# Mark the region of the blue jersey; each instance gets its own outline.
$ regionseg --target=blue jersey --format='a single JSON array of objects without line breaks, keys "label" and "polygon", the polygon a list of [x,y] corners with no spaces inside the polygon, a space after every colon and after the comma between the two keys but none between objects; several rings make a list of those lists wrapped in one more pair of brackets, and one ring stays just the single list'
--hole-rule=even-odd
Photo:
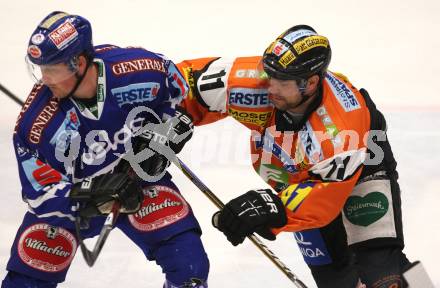
[{"label": "blue jersey", "polygon": [[[35,85],[22,108],[17,121],[13,138],[22,188],[22,197],[29,207],[29,211],[41,218],[52,217],[61,221],[74,220],[76,213],[76,204],[68,196],[72,185],[86,177],[99,175],[110,171],[119,161],[120,155],[126,153],[125,144],[131,140],[136,129],[140,128],[143,122],[164,120],[175,115],[174,107],[187,95],[188,86],[173,62],[158,54],[139,48],[121,48],[110,45],[96,46],[94,64],[98,67],[97,104],[90,107],[72,98],[59,100],[54,97],[48,87],[41,85]],[[155,112],[130,113],[136,107],[146,107]]]}]

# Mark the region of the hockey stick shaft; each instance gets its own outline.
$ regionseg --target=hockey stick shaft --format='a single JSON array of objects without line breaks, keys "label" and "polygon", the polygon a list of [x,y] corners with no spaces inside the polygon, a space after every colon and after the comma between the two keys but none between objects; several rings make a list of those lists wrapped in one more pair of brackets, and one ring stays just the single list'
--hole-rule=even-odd
[{"label": "hockey stick shaft", "polygon": [[[86,262],[89,266],[93,266],[105,242],[119,215],[119,206],[116,201],[112,208],[112,212],[108,216],[93,251],[89,251],[81,239],[80,242],[81,250]],[[283,262],[255,235],[250,235],[249,238],[254,245],[284,274],[299,288],[308,288]],[[198,187],[217,208],[221,209],[224,207],[224,203],[196,176],[181,160],[176,157],[173,163]],[[0,84],[0,90],[20,105],[24,105],[23,101],[8,90],[4,86]],[[80,229],[78,222],[77,229]]]},{"label": "hockey stick shaft", "polygon": [[113,228],[119,215],[120,205],[116,200],[112,207],[111,211],[108,215],[92,250],[89,250],[85,244],[80,234],[79,236],[79,231],[81,230],[80,225],[80,221],[78,217],[75,224],[77,235],[78,240],[80,244],[81,251],[86,262],[89,267],[92,267],[95,263],[102,249],[109,234]]},{"label": "hockey stick shaft", "polygon": [[[294,283],[296,287],[301,288],[308,288],[286,265],[255,235],[247,236],[251,241],[270,261]],[[177,168],[183,172],[195,185],[202,192],[212,201],[217,208],[221,209],[225,206],[223,202],[200,180],[181,160],[176,157],[173,162]]]},{"label": "hockey stick shaft", "polygon": [[5,87],[1,84],[0,85],[0,91],[1,91],[15,102],[19,105],[23,105],[24,103],[24,102],[10,91]]}]

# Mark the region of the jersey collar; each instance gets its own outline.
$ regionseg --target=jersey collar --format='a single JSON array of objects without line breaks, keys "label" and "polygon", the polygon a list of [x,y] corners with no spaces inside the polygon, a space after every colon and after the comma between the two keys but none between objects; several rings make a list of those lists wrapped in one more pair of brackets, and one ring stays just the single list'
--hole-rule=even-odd
[{"label": "jersey collar", "polygon": [[93,63],[97,64],[98,70],[97,90],[96,92],[97,98],[97,102],[96,106],[93,106],[92,111],[80,102],[75,100],[76,99],[70,98],[70,99],[78,109],[83,116],[90,119],[95,120],[99,120],[102,114],[103,109],[106,96],[106,78],[105,67],[104,63],[102,59],[94,59]]}]

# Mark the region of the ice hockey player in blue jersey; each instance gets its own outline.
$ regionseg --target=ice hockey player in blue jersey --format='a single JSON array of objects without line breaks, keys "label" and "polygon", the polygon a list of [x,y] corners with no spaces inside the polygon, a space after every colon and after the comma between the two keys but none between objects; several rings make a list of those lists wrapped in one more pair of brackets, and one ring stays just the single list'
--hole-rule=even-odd
[{"label": "ice hockey player in blue jersey", "polygon": [[154,260],[162,269],[166,277],[164,287],[207,287],[209,262],[200,239],[200,227],[189,205],[182,196],[166,170],[169,163],[166,157],[158,153],[149,154],[137,163],[148,178],[135,177],[133,170],[124,157],[128,152],[138,155],[148,146],[152,134],[142,128],[145,123],[169,123],[174,135],[185,136],[178,141],[167,141],[174,154],[179,152],[192,133],[192,124],[188,117],[174,108],[187,94],[188,86],[172,61],[161,55],[139,48],[122,48],[111,45],[93,46],[90,22],[82,17],[61,12],[51,12],[38,26],[30,38],[26,57],[31,74],[37,82],[24,104],[18,117],[13,138],[22,188],[22,197],[28,208],[11,249],[11,255],[6,268],[8,272],[2,283],[1,288],[23,287],[36,288],[51,288],[64,281],[78,245],[75,229],[75,219],[80,216],[82,220],[80,235],[87,239],[98,234],[108,213],[115,202],[119,203],[121,213],[115,226],[140,248],[148,260]]}]

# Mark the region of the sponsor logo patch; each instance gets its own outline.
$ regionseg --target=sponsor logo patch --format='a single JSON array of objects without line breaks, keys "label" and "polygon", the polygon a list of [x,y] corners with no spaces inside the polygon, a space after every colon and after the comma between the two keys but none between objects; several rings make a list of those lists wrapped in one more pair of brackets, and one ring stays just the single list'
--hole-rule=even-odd
[{"label": "sponsor logo patch", "polygon": [[168,68],[168,72],[172,79],[171,83],[175,88],[179,89],[179,96],[184,97],[188,94],[189,87],[188,86],[186,82],[184,77],[182,75],[177,69],[177,68],[174,64],[170,64]]},{"label": "sponsor logo patch", "polygon": [[35,45],[30,45],[28,48],[28,52],[33,58],[37,58],[41,57],[42,53],[40,49],[40,48]]},{"label": "sponsor logo patch", "polygon": [[33,35],[31,39],[31,42],[36,45],[38,45],[42,43],[44,41],[45,37],[43,34],[39,33],[38,33],[34,35]]},{"label": "sponsor logo patch", "polygon": [[293,45],[295,50],[299,55],[309,50],[319,46],[324,47],[328,47],[329,45],[328,39],[325,37],[317,35],[314,35],[301,40]]},{"label": "sponsor logo patch", "polygon": [[141,231],[154,231],[172,224],[187,216],[189,212],[189,206],[180,194],[171,188],[164,186],[150,186],[144,188],[144,200],[141,208],[137,213],[129,215],[128,218],[131,224],[137,229]]},{"label": "sponsor logo patch", "polygon": [[35,119],[30,130],[28,137],[30,142],[35,144],[39,144],[43,131],[46,126],[58,110],[58,102],[55,97],[52,97]]},{"label": "sponsor logo patch", "polygon": [[48,35],[51,40],[55,45],[58,49],[62,50],[64,48],[78,37],[78,33],[74,26],[69,22],[64,22]]},{"label": "sponsor logo patch", "polygon": [[288,51],[288,47],[283,44],[284,43],[277,42],[274,46],[272,52],[274,54],[278,56],[279,56],[285,52],[287,49]]},{"label": "sponsor logo patch", "polygon": [[349,88],[345,83],[338,79],[328,72],[326,75],[326,80],[337,99],[345,111],[348,112],[355,110],[360,109],[361,107],[354,93]]},{"label": "sponsor logo patch", "polygon": [[43,22],[39,27],[46,29],[49,29],[55,22],[64,17],[68,15],[67,13],[61,12],[52,16]]},{"label": "sponsor logo patch", "polygon": [[193,96],[193,92],[195,85],[195,81],[193,73],[192,67],[184,67],[186,68],[182,68],[182,72],[188,84],[190,89],[189,88],[188,95],[189,99],[193,99],[194,95]]},{"label": "sponsor logo patch", "polygon": [[31,150],[25,147],[20,145],[20,143],[17,143],[16,146],[17,155],[20,157],[22,157],[27,155],[32,152],[31,151]]},{"label": "sponsor logo patch", "polygon": [[23,262],[32,268],[47,272],[59,272],[66,269],[70,264],[75,254],[77,246],[77,241],[73,234],[66,230],[60,227],[54,227],[44,223],[35,224],[27,228],[21,235],[18,242],[18,255]]},{"label": "sponsor logo patch", "polygon": [[229,115],[230,115],[237,120],[237,121],[256,125],[260,126],[264,126],[270,118],[272,113],[273,112],[254,112],[238,110],[230,108],[229,109]]},{"label": "sponsor logo patch", "polygon": [[363,197],[357,196],[350,196],[346,202],[344,209],[344,213],[347,218],[352,224],[365,227],[368,226],[382,218],[387,212],[389,207],[389,203],[387,197],[383,193],[379,192],[371,192]]},{"label": "sponsor logo patch", "polygon": [[17,119],[16,122],[14,129],[14,134],[17,132],[18,126],[19,125],[24,114],[28,109],[34,100],[41,90],[41,89],[43,86],[43,84],[39,85],[38,84],[34,86],[28,97],[24,103]]},{"label": "sponsor logo patch", "polygon": [[293,51],[288,50],[279,60],[278,62],[285,68],[292,62],[296,59],[295,55],[291,52]]},{"label": "sponsor logo patch", "polygon": [[310,265],[323,265],[332,263],[332,260],[328,252],[324,241],[318,228],[310,230],[299,232],[294,232],[294,236],[297,243],[306,263]]},{"label": "sponsor logo patch", "polygon": [[326,109],[324,106],[320,106],[317,110],[317,113],[325,127],[327,135],[329,135],[334,146],[335,147],[340,147],[342,143],[342,140],[339,135],[339,131],[337,127],[333,122],[331,118],[328,114]]},{"label": "sponsor logo patch", "polygon": [[279,144],[275,142],[275,137],[270,133],[267,129],[262,140],[261,137],[262,136],[254,137],[255,147],[257,150],[262,148],[265,151],[270,153],[282,162],[284,169],[289,172],[293,174],[297,172],[296,165],[295,161],[291,157],[291,155],[282,148]]},{"label": "sponsor logo patch", "polygon": [[299,132],[299,138],[302,145],[303,150],[309,159],[311,163],[316,163],[323,159],[321,147],[311,126],[309,122],[307,121],[306,123]]},{"label": "sponsor logo patch", "polygon": [[283,38],[290,43],[292,43],[299,39],[299,38],[312,35],[316,35],[316,33],[310,30],[302,29],[301,30],[295,31],[292,32],[284,36]]},{"label": "sponsor logo patch", "polygon": [[343,221],[347,231],[347,241],[349,245],[375,238],[397,238],[397,231],[393,207],[393,199],[391,189],[391,182],[387,179],[377,179],[379,180],[370,179],[355,186],[350,196],[344,205],[342,216],[343,216]]},{"label": "sponsor logo patch", "polygon": [[49,143],[55,146],[57,150],[62,151],[60,152],[65,153],[70,144],[73,137],[77,135],[80,124],[78,117],[74,108],[73,108],[66,112],[66,117],[62,124],[57,130],[52,138]]},{"label": "sponsor logo patch", "polygon": [[35,158],[30,158],[30,159],[23,161],[21,165],[22,165],[23,169],[28,180],[35,190],[43,189],[44,186],[60,182],[63,178],[62,174],[54,169],[49,165]]},{"label": "sponsor logo patch", "polygon": [[110,89],[117,102],[119,106],[130,103],[139,103],[148,101],[153,101],[157,95],[160,88],[160,84],[155,82],[146,82],[142,83],[131,84],[127,86]]},{"label": "sponsor logo patch", "polygon": [[235,77],[239,78],[243,78],[260,79],[261,77],[261,73],[259,70],[255,69],[238,69],[235,73]]},{"label": "sponsor logo patch", "polygon": [[272,164],[261,164],[257,172],[261,176],[266,183],[270,180],[271,180],[278,183],[287,184],[289,179],[288,175],[284,170],[277,166]]},{"label": "sponsor logo patch", "polygon": [[166,74],[165,64],[164,60],[151,58],[141,58],[127,61],[120,62],[112,65],[112,71],[114,75],[118,76],[141,71],[158,71]]},{"label": "sponsor logo patch", "polygon": [[242,107],[265,107],[272,106],[269,100],[267,89],[257,89],[235,88],[231,88],[229,95],[229,105],[237,106]]}]

